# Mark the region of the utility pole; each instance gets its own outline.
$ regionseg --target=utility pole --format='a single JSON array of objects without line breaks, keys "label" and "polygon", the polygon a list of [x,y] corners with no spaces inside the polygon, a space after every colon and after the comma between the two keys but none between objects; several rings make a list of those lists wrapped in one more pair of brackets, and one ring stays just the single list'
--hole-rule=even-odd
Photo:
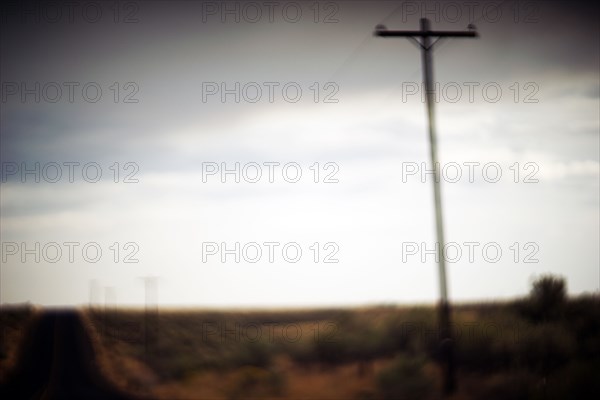
[{"label": "utility pole", "polygon": [[457,37],[470,38],[479,37],[473,25],[469,25],[469,31],[431,31],[429,19],[421,18],[419,31],[401,31],[387,30],[382,24],[376,27],[375,36],[384,37],[405,37],[414,41],[421,49],[423,74],[426,96],[426,104],[430,145],[430,159],[434,170],[433,177],[437,242],[436,246],[439,271],[440,289],[439,321],[440,329],[440,353],[444,366],[443,391],[445,395],[452,394],[456,388],[453,341],[450,328],[451,324],[450,307],[448,296],[444,247],[444,236],[441,199],[441,192],[439,179],[434,111],[435,88],[433,78],[432,51],[435,44],[442,38]]},{"label": "utility pole", "polygon": [[144,328],[144,340],[145,356],[149,357],[151,351],[154,351],[158,337],[158,294],[157,281],[158,277],[154,276],[140,277],[144,280],[145,292]]}]

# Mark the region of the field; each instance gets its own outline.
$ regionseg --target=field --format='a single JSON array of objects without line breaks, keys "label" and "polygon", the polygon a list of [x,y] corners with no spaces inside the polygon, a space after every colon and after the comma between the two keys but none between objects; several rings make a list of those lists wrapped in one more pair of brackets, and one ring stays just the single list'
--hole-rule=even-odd
[{"label": "field", "polygon": [[[137,310],[88,308],[80,312],[93,342],[102,374],[124,391],[141,398],[194,399],[440,399],[442,373],[439,362],[439,333],[436,310],[433,306],[405,307],[379,306],[355,309],[239,311],[193,310]],[[556,281],[550,280],[533,290],[531,296],[510,302],[456,305],[453,310],[453,332],[458,389],[451,399],[573,399],[596,398],[600,391],[600,298],[591,295],[567,298],[555,287]],[[13,345],[18,342],[18,331],[36,311],[18,312],[2,312],[6,343]],[[16,355],[5,351],[2,360],[3,372]]]}]

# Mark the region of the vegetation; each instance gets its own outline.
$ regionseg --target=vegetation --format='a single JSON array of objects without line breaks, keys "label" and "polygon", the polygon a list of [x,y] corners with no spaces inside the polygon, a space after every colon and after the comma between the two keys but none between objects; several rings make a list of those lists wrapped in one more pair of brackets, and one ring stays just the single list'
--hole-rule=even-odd
[{"label": "vegetation", "polygon": [[[440,334],[435,307],[407,307],[381,306],[361,309],[340,309],[285,312],[245,312],[161,311],[154,314],[133,310],[88,310],[84,313],[106,362],[123,387],[159,398],[222,398],[226,399],[265,398],[433,399],[439,397],[441,372],[437,362],[440,346]],[[543,276],[534,282],[528,297],[509,302],[459,305],[453,308],[453,340],[458,382],[457,399],[533,399],[594,398],[600,394],[600,299],[596,294],[567,298],[565,281],[561,277]]]},{"label": "vegetation", "polygon": [[22,304],[20,305],[3,305],[0,309],[0,383],[3,382],[7,372],[15,363],[18,351],[18,345],[33,317],[36,313],[35,309],[29,304]]}]

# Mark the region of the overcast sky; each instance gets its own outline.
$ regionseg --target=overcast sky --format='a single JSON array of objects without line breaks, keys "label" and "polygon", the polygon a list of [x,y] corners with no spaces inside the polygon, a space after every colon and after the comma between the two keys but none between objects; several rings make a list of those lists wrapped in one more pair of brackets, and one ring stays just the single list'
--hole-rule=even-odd
[{"label": "overcast sky", "polygon": [[116,10],[113,1],[2,5],[0,68],[2,85],[0,153],[2,169],[0,188],[2,258],[0,302],[62,305],[111,302],[138,306],[146,301],[142,277],[157,276],[159,304],[201,306],[314,306],[434,302],[440,294],[434,253],[435,237],[432,174],[421,174],[430,164],[419,49],[409,39],[373,37],[375,25],[382,23],[390,29],[417,30],[421,16],[429,18],[434,29],[465,30],[474,22],[480,38],[443,39],[434,46],[434,78],[438,85],[436,114],[448,263],[449,295],[455,301],[508,298],[526,294],[532,278],[548,272],[566,277],[570,294],[600,291],[599,228],[599,53],[598,6],[572,2],[545,1],[445,2],[337,1],[262,2],[124,1]]}]

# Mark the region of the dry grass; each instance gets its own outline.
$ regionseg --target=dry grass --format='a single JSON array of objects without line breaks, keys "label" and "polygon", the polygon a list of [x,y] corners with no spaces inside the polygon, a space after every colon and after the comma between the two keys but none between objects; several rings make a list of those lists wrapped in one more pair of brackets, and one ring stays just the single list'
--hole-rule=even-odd
[{"label": "dry grass", "polygon": [[[439,398],[442,374],[439,365],[439,334],[436,309],[430,306],[408,307],[383,306],[352,309],[273,311],[243,311],[161,310],[154,314],[145,314],[143,310],[117,310],[83,309],[81,315],[96,351],[98,366],[102,374],[124,391],[142,398],[173,399],[347,399],[362,400],[416,398],[425,400]],[[453,309],[455,348],[459,388],[452,400],[481,399],[522,399],[595,398],[600,392],[600,300],[596,295],[564,300],[548,311],[535,302],[523,299],[514,302],[460,305]],[[20,311],[2,310],[5,354],[0,361],[2,376],[15,361],[19,341],[36,312],[32,307]]]},{"label": "dry grass", "polygon": [[[435,359],[438,344],[437,315],[434,307],[377,307],[339,310],[265,311],[244,312],[208,311],[161,311],[147,320],[155,331],[149,342],[143,340],[144,312],[134,310],[113,312],[108,315],[95,311],[84,311],[97,333],[108,326],[115,335],[97,335],[106,374],[122,388],[136,394],[163,399],[396,399],[411,393],[418,393],[421,399],[439,398],[441,372]],[[453,315],[456,331],[459,390],[451,399],[503,398],[507,399],[530,398],[555,398],[576,386],[596,390],[589,372],[599,365],[600,343],[599,302],[596,297],[569,300],[563,319],[539,322],[533,321],[523,309],[525,300],[511,303],[463,305],[455,308]],[[236,336],[234,326],[258,329],[264,333],[258,341]],[[298,340],[285,340],[286,326],[292,334],[299,330],[303,333]],[[118,325],[131,329],[119,332]],[[210,330],[220,326],[225,330]]]},{"label": "dry grass", "polygon": [[7,374],[15,364],[17,360],[20,344],[30,323],[38,313],[39,310],[26,303],[25,305],[3,306],[0,310],[0,383],[4,382]]}]

